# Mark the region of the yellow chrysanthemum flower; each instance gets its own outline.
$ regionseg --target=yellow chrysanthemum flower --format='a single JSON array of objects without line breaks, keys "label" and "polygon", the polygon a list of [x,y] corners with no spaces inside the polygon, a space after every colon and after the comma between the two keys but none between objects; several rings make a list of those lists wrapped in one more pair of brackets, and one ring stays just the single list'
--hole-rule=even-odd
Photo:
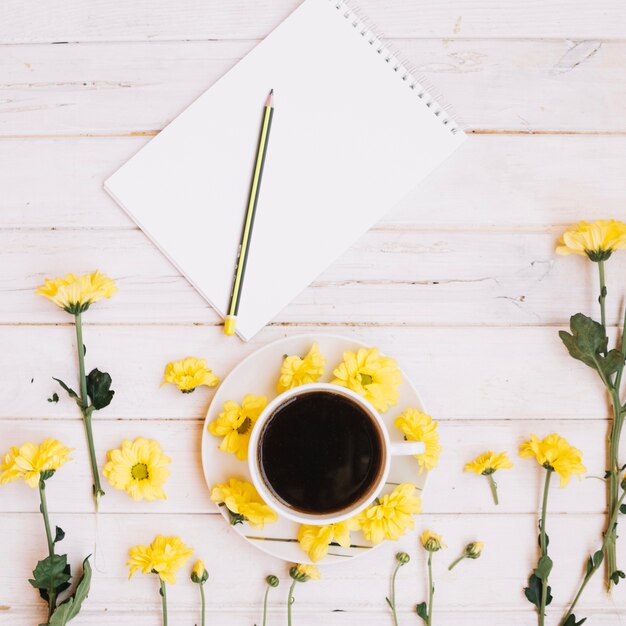
[{"label": "yellow chrysanthemum flower", "polygon": [[473,461],[467,463],[464,467],[464,471],[471,471],[478,475],[483,475],[487,476],[493,474],[496,470],[503,469],[509,469],[513,467],[512,461],[508,458],[507,452],[495,453],[492,451],[488,451],[476,457]]},{"label": "yellow chrysanthemum flower", "polygon": [[607,260],[614,250],[626,249],[626,223],[614,220],[598,220],[590,223],[581,221],[563,234],[556,250],[557,254],[563,255],[574,254],[585,255],[594,262]]},{"label": "yellow chrysanthemum flower", "polygon": [[360,513],[356,518],[358,525],[366,538],[376,545],[386,539],[396,540],[414,526],[413,515],[421,512],[421,498],[415,494],[416,486],[410,483],[403,483],[395,488],[393,492],[377,499],[375,503]]},{"label": "yellow chrysanthemum flower", "polygon": [[233,525],[246,520],[252,528],[261,529],[267,524],[276,522],[278,518],[277,514],[262,500],[255,487],[249,482],[231,478],[227,484],[219,484],[213,487],[211,494],[211,500],[219,504],[223,502],[231,513]]},{"label": "yellow chrysanthemum flower", "polygon": [[189,548],[178,536],[169,536],[157,535],[152,543],[148,546],[139,545],[131,548],[129,552],[130,559],[126,562],[130,569],[129,580],[138,569],[144,574],[155,573],[165,582],[172,584],[176,583],[176,573],[189,559],[193,553],[193,549]]},{"label": "yellow chrysanthemum flower", "polygon": [[36,294],[44,296],[61,308],[72,314],[78,314],[88,309],[91,304],[104,298],[109,298],[117,292],[117,287],[112,279],[96,270],[94,273],[77,276],[70,272],[64,277],[59,277],[52,279],[46,279],[44,283],[36,289]]},{"label": "yellow chrysanthemum flower", "polygon": [[587,470],[582,463],[582,452],[569,444],[567,440],[554,433],[541,440],[534,435],[520,446],[519,455],[523,458],[535,458],[539,464],[550,471],[555,471],[560,477],[560,487],[566,486],[574,474],[579,477]]},{"label": "yellow chrysanthemum flower", "polygon": [[345,548],[350,547],[350,531],[359,529],[359,524],[354,519],[324,526],[308,525],[302,525],[299,530],[298,539],[300,546],[308,555],[312,562],[316,562],[320,561],[327,555],[330,543],[334,542]]},{"label": "yellow chrysanthemum flower", "polygon": [[25,443],[18,447],[11,447],[9,452],[4,457],[0,470],[0,485],[19,480],[23,480],[32,488],[37,488],[42,472],[56,471],[67,462],[71,460],[69,456],[73,449],[65,447],[61,442],[47,437],[40,445],[29,442]]},{"label": "yellow chrysanthemum flower", "polygon": [[291,578],[298,582],[306,582],[311,579],[315,580],[319,580],[321,576],[319,570],[315,565],[302,564],[298,564],[289,569],[291,570],[289,572]]},{"label": "yellow chrysanthemum flower", "polygon": [[438,551],[447,546],[442,542],[442,536],[431,531],[427,530],[421,534],[420,538],[422,545],[426,551],[430,552],[434,552]]},{"label": "yellow chrysanthemum flower", "polygon": [[424,452],[415,456],[419,463],[420,467],[420,474],[425,470],[429,471],[437,466],[441,450],[437,429],[438,423],[429,415],[413,408],[407,408],[402,414],[395,419],[394,426],[403,432],[407,440],[413,441],[424,442],[425,446]]},{"label": "yellow chrysanthemum flower", "polygon": [[287,390],[301,385],[313,383],[317,381],[322,377],[326,363],[326,359],[319,351],[317,343],[314,343],[308,353],[302,358],[299,356],[285,356],[281,367],[279,381],[277,387],[277,391],[281,393]]},{"label": "yellow chrysanthemum flower", "polygon": [[333,384],[349,388],[365,398],[380,412],[386,412],[390,406],[398,404],[399,394],[398,389],[402,382],[402,375],[395,360],[390,357],[380,355],[378,348],[360,348],[357,353],[351,352],[344,352],[344,361],[332,372],[335,377],[332,381]]},{"label": "yellow chrysanthemum flower", "polygon": [[166,500],[166,495],[162,487],[170,473],[167,465],[172,461],[168,456],[164,455],[158,442],[138,437],[134,441],[124,440],[120,449],[113,449],[108,451],[107,456],[108,461],[103,468],[103,474],[114,488],[126,491],[134,500],[139,501],[143,499],[150,501],[158,499]]},{"label": "yellow chrysanthemum flower", "polygon": [[176,361],[169,362],[165,368],[164,377],[161,386],[169,383],[175,385],[184,393],[191,393],[199,386],[216,387],[219,383],[219,378],[207,367],[205,359],[198,359],[194,357],[189,357]]},{"label": "yellow chrysanthemum flower", "polygon": [[241,406],[233,401],[224,402],[223,411],[217,418],[207,426],[210,433],[223,439],[219,447],[223,451],[234,454],[241,460],[247,460],[248,447],[251,431],[259,416],[267,404],[267,397],[248,394],[243,397]]}]

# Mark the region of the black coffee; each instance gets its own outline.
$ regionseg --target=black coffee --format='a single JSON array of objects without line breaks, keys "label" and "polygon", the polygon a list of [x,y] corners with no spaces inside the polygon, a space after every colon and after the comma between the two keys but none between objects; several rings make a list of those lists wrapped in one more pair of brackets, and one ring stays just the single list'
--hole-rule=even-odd
[{"label": "black coffee", "polygon": [[345,396],[325,391],[312,391],[290,399],[277,409],[266,424],[260,438],[259,453],[259,466],[265,483],[278,500],[290,508],[308,514],[329,514],[343,510],[358,502],[379,478],[382,471],[383,445],[379,429],[367,412]]}]

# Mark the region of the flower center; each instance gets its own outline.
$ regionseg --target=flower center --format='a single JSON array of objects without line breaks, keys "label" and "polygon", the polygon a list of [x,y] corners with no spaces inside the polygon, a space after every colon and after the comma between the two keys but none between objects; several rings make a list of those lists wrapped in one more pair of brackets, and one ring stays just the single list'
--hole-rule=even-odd
[{"label": "flower center", "polygon": [[361,383],[364,386],[370,385],[373,381],[373,380],[372,376],[364,373],[360,373]]},{"label": "flower center", "polygon": [[145,463],[138,463],[133,465],[131,469],[131,475],[133,479],[138,480],[144,480],[149,478],[149,474],[148,467]]},{"label": "flower center", "polygon": [[247,433],[250,430],[252,423],[251,419],[247,416],[237,429],[237,432],[242,435]]}]

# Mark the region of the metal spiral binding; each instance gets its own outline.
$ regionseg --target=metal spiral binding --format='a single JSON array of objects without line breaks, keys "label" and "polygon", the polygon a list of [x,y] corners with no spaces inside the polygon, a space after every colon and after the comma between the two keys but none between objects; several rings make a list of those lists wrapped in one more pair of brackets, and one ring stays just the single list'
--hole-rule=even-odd
[{"label": "metal spiral binding", "polygon": [[431,87],[427,89],[423,86],[427,81],[422,77],[418,80],[414,71],[410,68],[408,63],[403,62],[388,44],[383,43],[381,36],[375,33],[372,28],[368,27],[366,18],[358,15],[357,10],[352,8],[343,0],[328,0],[344,19],[348,20],[357,33],[365,39],[369,45],[373,47],[379,55],[384,56],[384,61],[392,67],[393,71],[399,74],[403,82],[407,82],[409,88],[417,92],[417,96],[450,131],[454,134],[462,130],[453,118],[451,107],[438,104],[439,95],[435,96]]}]

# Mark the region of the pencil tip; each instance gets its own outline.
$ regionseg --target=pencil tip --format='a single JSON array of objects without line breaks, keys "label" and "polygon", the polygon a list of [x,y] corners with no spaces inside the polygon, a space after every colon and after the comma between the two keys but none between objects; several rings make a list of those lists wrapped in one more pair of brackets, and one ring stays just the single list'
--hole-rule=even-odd
[{"label": "pencil tip", "polygon": [[270,91],[270,95],[273,95],[274,92],[273,87]]}]

